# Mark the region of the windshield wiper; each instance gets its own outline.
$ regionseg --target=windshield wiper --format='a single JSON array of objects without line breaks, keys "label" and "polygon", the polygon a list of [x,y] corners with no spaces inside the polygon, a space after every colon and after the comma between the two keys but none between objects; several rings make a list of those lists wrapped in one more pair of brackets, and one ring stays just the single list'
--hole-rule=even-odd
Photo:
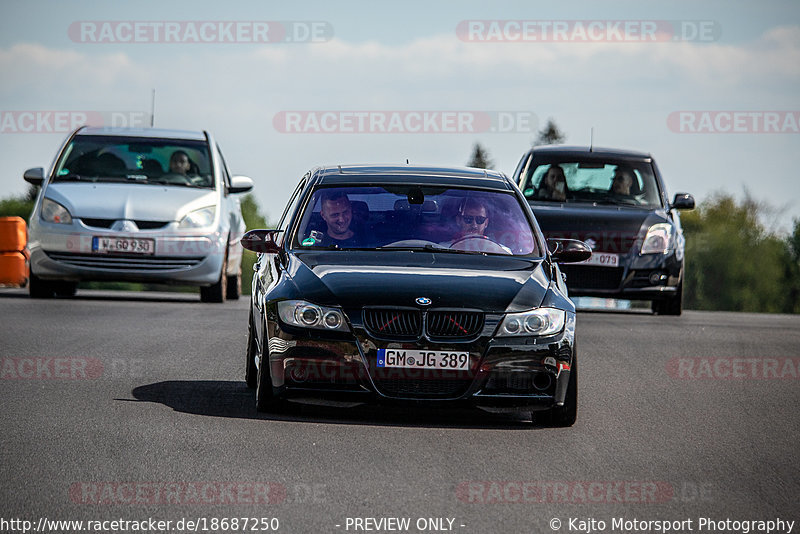
[{"label": "windshield wiper", "polygon": [[91,177],[83,176],[79,174],[75,173],[71,173],[64,175],[60,175],[56,177],[55,181],[89,181],[93,182],[97,181],[97,177]]}]

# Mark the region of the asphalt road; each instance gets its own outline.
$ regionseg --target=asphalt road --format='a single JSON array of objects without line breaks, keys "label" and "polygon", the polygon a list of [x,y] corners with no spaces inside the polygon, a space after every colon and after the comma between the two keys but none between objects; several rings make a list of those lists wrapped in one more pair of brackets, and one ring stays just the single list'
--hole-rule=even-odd
[{"label": "asphalt road", "polygon": [[[1,290],[0,307],[0,531],[4,520],[171,520],[169,532],[182,532],[176,521],[206,519],[197,529],[225,532],[212,518],[278,518],[280,532],[452,532],[475,533],[659,532],[654,523],[643,529],[614,520],[680,520],[682,532],[715,532],[701,520],[800,520],[800,369],[800,316],[686,312],[678,319],[638,313],[582,312],[577,319],[580,366],[579,421],[570,429],[540,428],[523,419],[459,410],[362,407],[343,409],[305,405],[285,415],[257,414],[243,379],[247,300],[221,305],[200,304],[195,294],[80,292],[75,299],[31,300],[20,290]],[[376,523],[365,519],[409,518],[407,531],[392,523]]]}]

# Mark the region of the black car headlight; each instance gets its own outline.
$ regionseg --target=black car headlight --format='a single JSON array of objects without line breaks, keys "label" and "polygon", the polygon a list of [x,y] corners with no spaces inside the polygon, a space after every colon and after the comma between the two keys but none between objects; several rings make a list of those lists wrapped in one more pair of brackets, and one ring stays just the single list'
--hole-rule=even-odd
[{"label": "black car headlight", "polygon": [[672,225],[665,223],[659,223],[650,226],[641,247],[641,254],[665,254],[671,249],[672,235],[673,229]]},{"label": "black car headlight", "polygon": [[564,328],[566,317],[566,311],[552,308],[540,308],[524,312],[507,314],[503,320],[498,330],[497,337],[518,336],[540,336],[556,334]]},{"label": "black car headlight", "polygon": [[333,331],[341,331],[348,332],[350,331],[345,320],[343,312],[340,309],[320,306],[301,300],[287,300],[278,303],[278,313],[281,320],[286,324],[299,327]]}]

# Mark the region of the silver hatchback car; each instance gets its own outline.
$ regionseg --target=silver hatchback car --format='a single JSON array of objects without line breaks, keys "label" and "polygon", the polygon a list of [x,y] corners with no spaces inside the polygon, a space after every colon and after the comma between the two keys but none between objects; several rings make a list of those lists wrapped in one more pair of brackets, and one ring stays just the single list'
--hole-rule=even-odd
[{"label": "silver hatchback car", "polygon": [[249,177],[230,175],[219,147],[209,133],[152,129],[117,129],[82,127],[68,135],[48,173],[41,167],[27,170],[24,174],[25,181],[41,187],[29,224],[30,278],[30,296],[42,298],[74,295],[79,281],[124,281],[199,285],[202,302],[217,302],[238,298],[241,290],[241,246],[239,241],[245,230],[238,194],[250,191],[254,185]]}]

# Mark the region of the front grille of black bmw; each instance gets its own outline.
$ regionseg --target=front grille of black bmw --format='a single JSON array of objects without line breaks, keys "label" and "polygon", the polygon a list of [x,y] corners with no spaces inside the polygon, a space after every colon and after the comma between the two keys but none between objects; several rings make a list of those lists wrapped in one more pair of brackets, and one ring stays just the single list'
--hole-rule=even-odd
[{"label": "front grille of black bmw", "polygon": [[382,309],[368,308],[364,310],[364,322],[367,329],[371,334],[382,338],[405,339],[414,339],[420,336],[422,325],[422,313],[418,310],[388,309]]},{"label": "front grille of black bmw", "polygon": [[566,283],[568,288],[573,289],[596,290],[614,290],[620,287],[623,271],[623,267],[608,267],[575,265],[564,265],[560,268],[566,276]]},{"label": "front grille of black bmw", "polygon": [[428,335],[433,338],[470,338],[475,336],[480,333],[483,327],[483,313],[470,311],[438,311],[436,310],[426,313],[426,323]]},{"label": "front grille of black bmw", "polygon": [[378,338],[404,340],[420,338],[424,330],[431,339],[443,339],[450,340],[475,338],[482,331],[484,324],[484,316],[483,312],[464,310],[435,310],[425,311],[410,309],[364,308],[364,323],[367,330],[370,334]]}]

